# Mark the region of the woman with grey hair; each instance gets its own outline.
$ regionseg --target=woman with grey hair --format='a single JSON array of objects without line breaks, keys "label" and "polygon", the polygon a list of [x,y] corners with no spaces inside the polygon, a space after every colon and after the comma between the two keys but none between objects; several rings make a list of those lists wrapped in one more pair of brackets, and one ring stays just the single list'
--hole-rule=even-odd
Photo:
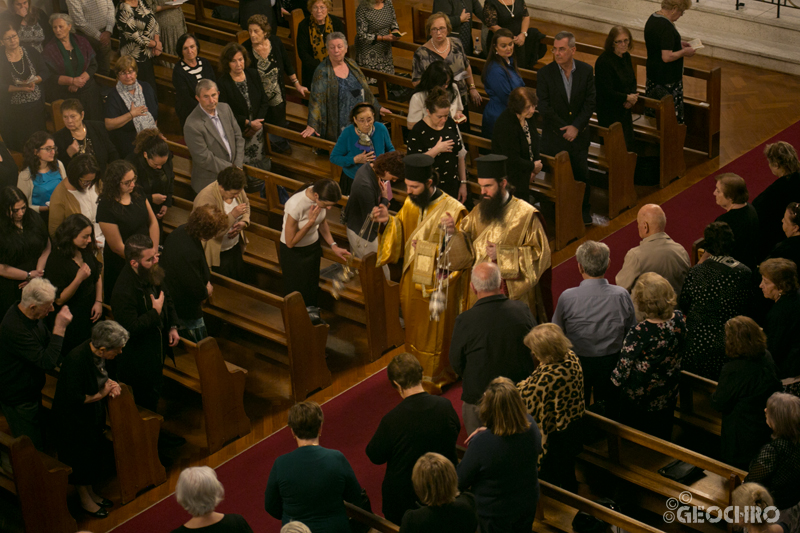
[{"label": "woman with grey hair", "polygon": [[52,407],[52,417],[54,421],[56,442],[60,460],[72,467],[70,482],[75,485],[84,511],[91,516],[98,518],[108,517],[108,508],[113,507],[113,502],[96,494],[91,486],[100,479],[104,469],[104,457],[108,457],[109,443],[103,436],[106,418],[104,404],[107,397],[115,398],[122,393],[119,384],[109,378],[105,366],[105,361],[112,360],[120,354],[129,337],[128,332],[119,324],[111,320],[98,322],[92,329],[91,338],[72,350],[64,359],[60,372]]},{"label": "woman with grey hair", "polygon": [[326,42],[328,57],[316,68],[311,86],[311,94],[309,102],[308,125],[302,133],[303,137],[315,135],[334,142],[337,140],[344,128],[350,124],[350,113],[355,105],[362,102],[372,105],[383,114],[390,112],[380,106],[372,93],[364,75],[356,63],[346,56],[348,48],[346,36],[340,32],[334,32],[327,35]]},{"label": "woman with grey hair", "polygon": [[42,52],[42,56],[51,74],[46,91],[49,101],[60,99],[77,98],[83,106],[86,120],[102,120],[104,116],[100,92],[93,78],[98,68],[95,52],[87,39],[73,32],[73,21],[69,15],[62,13],[54,13],[49,19],[55,38],[49,41]]},{"label": "woman with grey hair", "polygon": [[192,517],[188,522],[176,529],[171,533],[182,533],[206,531],[216,533],[252,533],[252,529],[241,515],[235,514],[223,514],[215,511],[216,506],[224,499],[224,488],[217,478],[215,471],[211,467],[204,466],[200,467],[191,467],[183,470],[180,475],[176,487],[176,498],[178,502]]}]

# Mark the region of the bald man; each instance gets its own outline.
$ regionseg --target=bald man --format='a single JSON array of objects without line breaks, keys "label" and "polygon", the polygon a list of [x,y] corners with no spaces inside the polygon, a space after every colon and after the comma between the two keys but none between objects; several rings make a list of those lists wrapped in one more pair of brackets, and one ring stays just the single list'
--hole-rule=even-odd
[{"label": "bald man", "polygon": [[616,284],[631,291],[640,275],[647,272],[653,272],[661,275],[670,283],[678,296],[690,266],[689,255],[684,247],[674,241],[665,233],[666,223],[666,216],[661,207],[655,204],[647,204],[640,209],[637,216],[637,222],[639,235],[642,240],[640,245],[628,251],[622,268],[616,277]]},{"label": "bald man", "polygon": [[495,263],[483,262],[472,268],[470,288],[478,298],[472,308],[460,314],[455,321],[449,356],[453,370],[463,378],[462,401],[462,413],[467,436],[482,425],[478,415],[478,403],[489,383],[495,378],[501,376],[509,378],[516,383],[528,377],[535,367],[529,350],[523,343],[524,338],[536,324],[535,320],[527,304],[521,301],[508,299],[503,293],[501,287],[502,282],[500,269]]}]

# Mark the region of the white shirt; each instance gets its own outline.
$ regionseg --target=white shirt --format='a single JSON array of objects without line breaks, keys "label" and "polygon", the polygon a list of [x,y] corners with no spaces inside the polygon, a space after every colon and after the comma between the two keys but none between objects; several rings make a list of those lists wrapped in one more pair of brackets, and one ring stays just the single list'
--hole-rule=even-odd
[{"label": "white shirt", "polygon": [[84,191],[72,190],[69,191],[77,200],[80,206],[81,213],[85,216],[93,223],[95,236],[98,247],[103,248],[105,240],[104,235],[99,225],[96,221],[97,204],[98,194],[95,186]]},{"label": "white shirt", "polygon": [[[240,234],[238,231],[234,238],[229,238],[226,233],[223,237],[220,251],[223,252],[228,250],[234,247],[239,241]],[[229,215],[239,204],[238,199],[234,198],[230,204],[223,201],[223,205],[224,209],[226,215]],[[241,217],[240,217],[234,222],[238,222]],[[233,226],[232,226],[227,230],[230,231]]]},{"label": "white shirt", "polygon": [[[291,216],[297,223],[298,230],[304,228],[308,223],[308,215],[313,207],[317,204],[306,195],[307,189],[294,194],[286,203],[284,211],[283,228],[281,235],[281,242],[286,244],[285,230],[287,222],[287,216]],[[318,226],[325,220],[327,209],[322,209],[314,222],[314,226],[310,228],[306,235],[294,246],[302,247],[314,244],[319,238]]]}]

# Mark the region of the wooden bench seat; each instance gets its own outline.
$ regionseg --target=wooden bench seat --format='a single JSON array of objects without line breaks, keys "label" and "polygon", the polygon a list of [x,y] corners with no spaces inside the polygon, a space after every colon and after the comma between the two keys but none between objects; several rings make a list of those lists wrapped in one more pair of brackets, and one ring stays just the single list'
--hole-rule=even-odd
[{"label": "wooden bench seat", "polygon": [[[730,504],[732,491],[740,484],[748,473],[669,442],[649,435],[596,414],[587,411],[585,418],[589,427],[603,435],[603,440],[585,445],[583,452],[577,456],[579,460],[600,468],[617,478],[645,490],[636,493],[641,505],[663,515],[666,498],[678,498],[682,492],[691,493],[691,506],[700,507],[706,510],[713,506],[723,509]],[[687,486],[662,476],[657,471],[676,459],[693,465],[703,470],[705,476]],[[719,531],[719,525],[707,524],[689,524],[692,528],[708,531]]]},{"label": "wooden bench seat", "polygon": [[721,436],[721,414],[711,406],[711,397],[717,389],[717,382],[683,370],[681,374],[678,402],[675,412],[675,417],[681,424],[694,427],[718,436]]},{"label": "wooden bench seat", "polygon": [[225,360],[215,339],[209,336],[196,344],[182,337],[180,348],[176,350],[174,361],[166,361],[163,374],[192,390],[201,394],[207,443],[210,454],[219,450],[230,441],[243,437],[251,432],[250,420],[246,415],[243,402],[247,370]]},{"label": "wooden bench seat", "polygon": [[615,218],[622,211],[636,205],[638,201],[634,183],[637,155],[627,150],[621,123],[614,123],[608,128],[591,125],[592,134],[602,139],[603,143],[591,143],[589,150],[589,170],[596,169],[605,174],[602,185],[608,189],[608,208],[609,218]]},{"label": "wooden bench seat", "polygon": [[[327,366],[325,348],[329,325],[312,325],[301,295],[295,291],[283,298],[212,272],[213,293],[203,306],[204,312],[223,321],[238,331],[234,341],[256,350],[260,354],[288,368],[291,379],[293,401],[302,401],[312,393],[330,385],[332,380],[330,371]],[[265,345],[264,340],[278,346],[278,351]]]},{"label": "wooden bench seat", "polygon": [[21,510],[26,533],[73,533],[78,530],[77,523],[70,513],[67,504],[68,476],[73,471],[70,467],[37,450],[28,436],[15,438],[5,433],[0,433],[0,487],[17,496]]}]

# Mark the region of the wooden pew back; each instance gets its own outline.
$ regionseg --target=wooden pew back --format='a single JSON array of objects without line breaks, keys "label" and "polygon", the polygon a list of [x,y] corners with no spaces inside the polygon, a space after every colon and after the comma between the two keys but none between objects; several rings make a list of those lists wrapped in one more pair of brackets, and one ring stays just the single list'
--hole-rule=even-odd
[{"label": "wooden pew back", "polygon": [[26,533],[74,533],[77,529],[76,521],[70,514],[67,504],[68,478],[72,468],[36,450],[30,438],[26,436],[16,438],[4,433],[0,433],[0,487],[18,496]]}]

